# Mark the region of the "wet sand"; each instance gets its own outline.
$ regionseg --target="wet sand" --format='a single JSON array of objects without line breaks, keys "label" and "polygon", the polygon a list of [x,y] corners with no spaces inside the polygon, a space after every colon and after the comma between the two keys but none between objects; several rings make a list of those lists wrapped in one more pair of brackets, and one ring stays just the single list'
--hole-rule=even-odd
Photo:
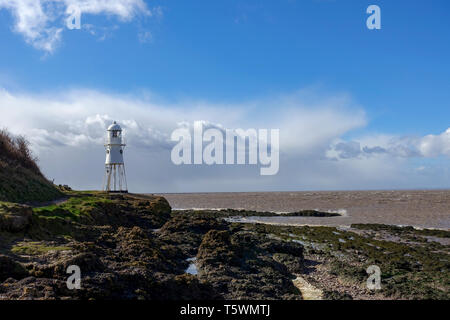
[{"label": "wet sand", "polygon": [[450,190],[410,190],[406,191],[329,191],[307,192],[260,192],[238,193],[208,193],[162,194],[169,202],[173,209],[203,209],[224,208],[243,209],[259,211],[288,212],[310,209],[338,212],[344,215],[340,217],[268,217],[248,218],[244,219],[249,222],[256,221],[268,223],[299,225],[312,225],[349,226],[353,223],[377,223],[395,225],[406,225],[424,228],[450,229]]}]

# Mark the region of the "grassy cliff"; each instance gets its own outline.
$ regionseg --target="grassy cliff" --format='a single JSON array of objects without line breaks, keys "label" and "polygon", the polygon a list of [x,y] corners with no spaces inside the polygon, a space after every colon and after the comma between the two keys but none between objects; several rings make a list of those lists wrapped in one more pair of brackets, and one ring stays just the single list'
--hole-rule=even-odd
[{"label": "grassy cliff", "polygon": [[62,196],[62,192],[44,177],[36,163],[36,159],[32,155],[27,140],[22,136],[15,137],[5,130],[0,130],[0,201],[23,203],[34,202],[41,202],[53,200]]}]

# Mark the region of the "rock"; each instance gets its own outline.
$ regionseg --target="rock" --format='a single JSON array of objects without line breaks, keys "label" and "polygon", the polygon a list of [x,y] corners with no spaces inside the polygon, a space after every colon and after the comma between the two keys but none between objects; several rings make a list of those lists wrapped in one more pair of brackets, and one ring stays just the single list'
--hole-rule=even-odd
[{"label": "rock", "polygon": [[283,253],[291,255],[297,257],[303,258],[303,246],[300,244],[295,242],[289,241],[266,241],[266,242],[262,244],[262,247],[272,253]]},{"label": "rock", "polygon": [[292,282],[293,275],[286,265],[290,265],[290,269],[297,271],[303,268],[301,250],[295,250],[295,256],[287,253],[278,254],[278,261],[274,259],[271,250],[276,247],[280,251],[291,251],[291,247],[278,240],[270,239],[264,235],[237,230],[233,232],[221,230],[211,230],[204,237],[199,248],[197,258],[198,275],[201,280],[208,281],[217,292],[221,292],[226,299],[300,299],[301,297]]},{"label": "rock", "polygon": [[32,277],[28,277],[18,281],[10,281],[7,283],[0,284],[0,290],[3,290],[7,299],[12,300],[45,300],[66,299],[71,296],[71,291],[67,289],[65,281],[53,279],[45,279]]},{"label": "rock", "polygon": [[26,205],[12,204],[0,204],[0,230],[10,232],[20,232],[25,230],[31,225],[32,215],[32,208]]},{"label": "rock", "polygon": [[209,283],[200,280],[195,276],[187,274],[183,274],[164,280],[153,286],[149,292],[152,299],[161,300],[203,300],[220,299],[220,295],[215,291]]},{"label": "rock", "polygon": [[277,253],[273,255],[273,259],[278,262],[284,265],[290,273],[294,274],[303,273],[304,269],[303,259],[292,255],[281,253]]},{"label": "rock", "polygon": [[211,230],[204,236],[198,251],[197,258],[202,260],[205,265],[211,258],[214,263],[230,263],[234,260],[238,260],[234,252],[233,247],[231,243],[231,234],[227,231]]},{"label": "rock", "polygon": [[340,292],[333,290],[325,290],[323,293],[323,299],[328,300],[353,300],[352,296],[349,294],[344,292]]},{"label": "rock", "polygon": [[[83,199],[71,206],[61,206],[51,211],[58,219],[48,219],[48,216],[32,215],[31,210],[24,205],[1,211],[1,228],[6,228],[12,235],[11,230],[23,230],[28,242],[38,241],[46,244],[45,248],[70,248],[70,250],[43,250],[31,255],[21,255],[23,265],[8,257],[0,258],[0,298],[15,299],[179,299],[301,299],[292,283],[293,273],[298,273],[303,267],[303,251],[301,245],[273,239],[265,233],[250,231],[241,226],[226,222],[220,217],[206,213],[192,212],[188,213],[180,212],[172,213],[169,205],[163,197],[130,195],[125,194],[109,196],[83,193]],[[69,276],[66,272],[70,264],[81,268],[81,290],[68,290],[66,281]],[[185,274],[190,262],[186,259],[195,257],[199,273],[195,275]],[[8,248],[14,245],[12,237],[7,236],[3,247]],[[59,219],[70,213],[77,210],[75,219]],[[95,197],[103,197],[101,202]]]},{"label": "rock", "polygon": [[72,265],[77,265],[80,269],[82,274],[90,272],[98,272],[104,270],[105,268],[99,258],[95,255],[91,253],[82,253],[68,258],[58,262],[54,267],[54,274],[64,275],[64,277],[67,277],[67,268]]},{"label": "rock", "polygon": [[165,198],[161,197],[156,197],[156,199],[145,205],[152,207],[151,208],[151,210],[154,212],[152,213],[161,214],[170,214],[171,212],[171,208],[168,202]]},{"label": "rock", "polygon": [[164,224],[159,232],[159,239],[167,243],[178,247],[186,258],[196,255],[201,242],[204,235],[211,230],[224,230],[228,228],[229,224],[221,220],[214,218],[206,217],[198,215],[176,214],[170,220]]},{"label": "rock", "polygon": [[21,279],[29,275],[26,269],[19,263],[15,261],[11,258],[7,256],[3,255],[0,255],[0,282],[5,280],[9,278],[13,278],[17,280]]}]

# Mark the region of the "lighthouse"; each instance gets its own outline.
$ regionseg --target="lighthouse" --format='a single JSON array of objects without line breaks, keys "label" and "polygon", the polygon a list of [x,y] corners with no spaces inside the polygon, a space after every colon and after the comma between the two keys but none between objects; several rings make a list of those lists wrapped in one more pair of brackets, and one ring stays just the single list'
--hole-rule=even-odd
[{"label": "lighthouse", "polygon": [[103,190],[109,192],[117,192],[124,193],[128,193],[123,155],[124,147],[127,146],[123,143],[122,136],[122,130],[119,124],[118,125],[115,120],[107,129],[107,136],[105,146],[106,151],[105,172],[103,186]]}]

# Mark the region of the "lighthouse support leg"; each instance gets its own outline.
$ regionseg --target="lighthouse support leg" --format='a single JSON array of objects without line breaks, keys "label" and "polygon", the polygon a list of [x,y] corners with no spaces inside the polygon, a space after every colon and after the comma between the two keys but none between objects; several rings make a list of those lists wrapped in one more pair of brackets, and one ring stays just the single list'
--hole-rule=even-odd
[{"label": "lighthouse support leg", "polygon": [[119,190],[121,193],[122,189],[123,180],[122,175],[122,165],[119,165],[118,169],[119,183]]},{"label": "lighthouse support leg", "polygon": [[123,191],[128,192],[127,183],[125,170],[125,166],[123,165],[122,164],[123,174],[124,182],[125,186],[125,190]]},{"label": "lighthouse support leg", "polygon": [[114,164],[113,166],[114,170],[113,168],[114,172],[114,187],[113,191],[117,191],[116,184],[117,180],[116,173],[116,165]]},{"label": "lighthouse support leg", "polygon": [[123,192],[127,193],[128,192],[126,175],[125,168],[124,164],[110,164],[105,166],[105,172],[103,185],[102,190],[109,192]]},{"label": "lighthouse support leg", "polygon": [[105,191],[109,192],[111,188],[111,174],[112,166],[110,165],[106,165],[106,172],[105,170],[106,180]]}]

